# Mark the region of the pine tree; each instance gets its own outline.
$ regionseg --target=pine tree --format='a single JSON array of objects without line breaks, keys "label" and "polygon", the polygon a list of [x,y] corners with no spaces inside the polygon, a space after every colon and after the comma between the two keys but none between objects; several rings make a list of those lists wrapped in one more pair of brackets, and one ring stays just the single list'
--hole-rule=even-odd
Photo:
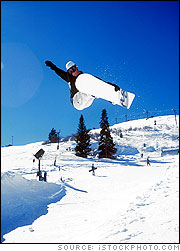
[{"label": "pine tree", "polygon": [[85,124],[84,120],[83,115],[81,115],[79,123],[77,135],[76,134],[75,139],[77,144],[75,148],[76,156],[87,158],[87,157],[91,150],[90,145],[90,135],[88,134],[90,130],[87,130]]},{"label": "pine tree", "polygon": [[108,120],[107,113],[105,109],[103,109],[100,124],[101,129],[100,133],[100,137],[98,150],[99,154],[99,158],[108,158],[112,159],[115,158],[114,155],[116,153],[117,149],[115,147],[115,143],[113,143],[113,138],[111,137]]},{"label": "pine tree", "polygon": [[53,127],[51,131],[49,134],[49,141],[52,143],[57,143],[58,141],[58,136],[56,131]]}]

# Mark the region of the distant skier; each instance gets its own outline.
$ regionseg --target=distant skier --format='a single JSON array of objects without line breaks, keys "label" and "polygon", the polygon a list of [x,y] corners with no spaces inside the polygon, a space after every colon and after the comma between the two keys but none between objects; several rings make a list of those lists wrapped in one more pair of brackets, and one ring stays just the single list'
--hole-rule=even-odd
[{"label": "distant skier", "polygon": [[[58,76],[59,76],[69,84],[71,95],[71,102],[76,109],[78,110],[82,110],[85,108],[89,107],[93,102],[95,98],[96,97],[85,93],[79,92],[75,84],[77,77],[81,74],[83,74],[83,72],[78,70],[78,66],[73,62],[71,61],[67,62],[66,66],[67,72],[66,72],[59,68],[50,61],[45,61],[46,66],[50,67],[51,69],[55,71]],[[119,91],[120,89],[118,86],[109,82],[106,82],[106,83],[115,87],[115,91]]]},{"label": "distant skier", "polygon": [[150,166],[150,161],[148,156],[147,161],[147,166]]}]

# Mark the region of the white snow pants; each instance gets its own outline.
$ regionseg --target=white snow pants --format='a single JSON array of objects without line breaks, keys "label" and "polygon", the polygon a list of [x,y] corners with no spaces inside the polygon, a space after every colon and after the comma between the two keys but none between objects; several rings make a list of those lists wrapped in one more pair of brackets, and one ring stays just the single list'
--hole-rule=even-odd
[{"label": "white snow pants", "polygon": [[73,106],[78,110],[82,110],[90,106],[93,102],[95,98],[96,97],[91,96],[91,95],[79,92],[78,92],[74,95],[73,100]]}]

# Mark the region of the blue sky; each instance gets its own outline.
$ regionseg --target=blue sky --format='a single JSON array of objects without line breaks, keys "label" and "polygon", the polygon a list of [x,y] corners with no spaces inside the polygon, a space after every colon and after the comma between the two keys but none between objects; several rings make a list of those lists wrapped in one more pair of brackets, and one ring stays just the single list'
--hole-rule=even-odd
[{"label": "blue sky", "polygon": [[[6,145],[12,143],[12,135],[14,145],[21,145],[34,142],[47,140],[50,130],[54,127],[58,132],[60,128],[62,137],[76,133],[81,114],[83,114],[87,128],[98,128],[101,115],[103,109],[107,110],[110,125],[124,120],[125,116],[129,118],[137,116],[145,111],[162,111],[174,109],[178,109],[179,105],[179,1],[67,1],[2,1],[1,6],[1,70],[2,74],[1,81],[1,145]],[[44,64],[44,60],[50,60],[64,71],[66,62],[70,60],[75,61],[81,71],[91,74],[118,85],[123,89],[137,94],[129,110],[100,99],[95,100],[92,106],[82,111],[77,110],[70,104],[70,93],[68,85]]]}]

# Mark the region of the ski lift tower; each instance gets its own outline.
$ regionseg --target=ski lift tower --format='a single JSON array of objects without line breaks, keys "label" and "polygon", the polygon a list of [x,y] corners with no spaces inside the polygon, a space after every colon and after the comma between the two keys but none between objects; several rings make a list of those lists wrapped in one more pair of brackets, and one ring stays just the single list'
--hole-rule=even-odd
[{"label": "ski lift tower", "polygon": [[34,156],[39,160],[38,167],[39,169],[37,173],[37,176],[39,176],[39,181],[42,179],[40,167],[40,160],[41,160],[43,155],[45,151],[42,149],[40,149]]}]

